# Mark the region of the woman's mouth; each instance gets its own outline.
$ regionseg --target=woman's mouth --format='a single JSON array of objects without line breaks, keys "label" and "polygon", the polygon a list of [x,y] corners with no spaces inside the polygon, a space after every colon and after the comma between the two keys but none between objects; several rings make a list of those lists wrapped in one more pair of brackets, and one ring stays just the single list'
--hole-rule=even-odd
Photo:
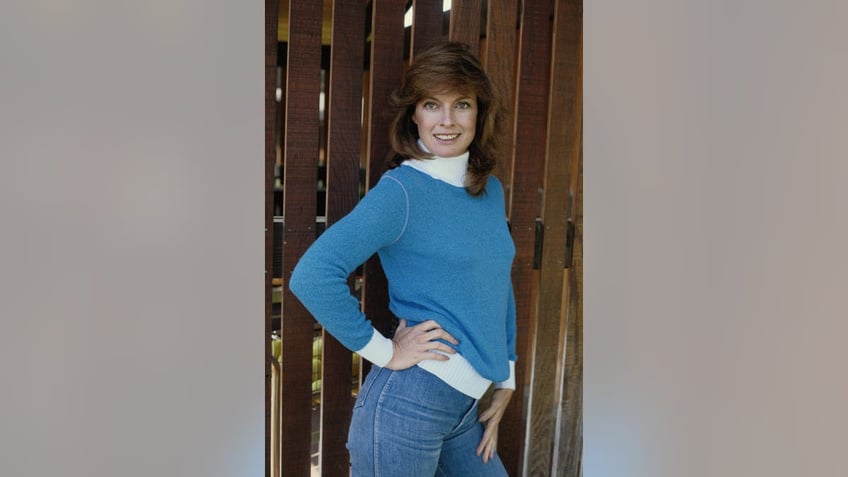
[{"label": "woman's mouth", "polygon": [[460,134],[456,133],[458,134],[434,134],[433,136],[438,140],[444,142],[449,142],[454,140],[460,136]]}]

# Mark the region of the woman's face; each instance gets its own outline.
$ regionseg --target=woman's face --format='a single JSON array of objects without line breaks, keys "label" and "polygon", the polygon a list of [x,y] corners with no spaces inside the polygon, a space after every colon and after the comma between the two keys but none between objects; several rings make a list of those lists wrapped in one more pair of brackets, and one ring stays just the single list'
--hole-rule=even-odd
[{"label": "woman's face", "polygon": [[472,142],[476,132],[476,123],[478,108],[476,98],[457,93],[432,94],[417,103],[412,119],[417,126],[420,138],[428,150],[435,155],[443,157],[454,157],[465,153]]}]

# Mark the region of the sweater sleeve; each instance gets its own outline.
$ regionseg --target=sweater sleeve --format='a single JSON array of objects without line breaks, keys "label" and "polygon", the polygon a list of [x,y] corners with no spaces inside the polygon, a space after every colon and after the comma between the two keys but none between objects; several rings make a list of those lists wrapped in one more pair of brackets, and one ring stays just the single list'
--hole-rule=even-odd
[{"label": "sweater sleeve", "polygon": [[385,175],[365,196],[350,213],[327,229],[302,256],[292,273],[289,285],[291,291],[322,326],[346,347],[380,366],[384,366],[391,357],[391,342],[376,331],[361,311],[359,301],[351,293],[346,279],[357,267],[380,249],[397,241],[403,233],[408,219],[408,198],[406,191],[397,179]]},{"label": "sweater sleeve", "polygon": [[516,349],[516,307],[514,298],[514,294],[512,286],[510,286],[507,311],[506,329],[507,337],[507,348],[509,357],[510,371],[510,377],[505,381],[496,383],[496,388],[502,388],[515,389],[515,364],[518,359]]},{"label": "sweater sleeve", "polygon": [[506,328],[507,340],[507,348],[510,361],[514,362],[518,360],[516,348],[516,334],[517,330],[516,317],[516,306],[512,284],[510,286],[507,310]]}]

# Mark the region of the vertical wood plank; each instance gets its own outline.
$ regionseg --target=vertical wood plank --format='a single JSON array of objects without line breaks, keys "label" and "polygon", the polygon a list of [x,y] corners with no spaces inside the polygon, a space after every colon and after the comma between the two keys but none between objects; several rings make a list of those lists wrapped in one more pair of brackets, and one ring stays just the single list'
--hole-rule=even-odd
[{"label": "vertical wood plank", "polygon": [[[499,91],[505,107],[505,122],[512,133],[514,126],[515,113],[514,113],[516,81],[517,16],[518,0],[489,0],[487,15],[486,40],[486,47],[481,59],[495,86]],[[507,134],[504,140],[503,148],[510,153],[505,155],[497,164],[494,173],[503,183],[507,198],[511,189],[511,174],[513,157],[512,153],[514,143],[512,134]]]},{"label": "vertical wood plank", "polygon": [[555,453],[557,431],[556,410],[562,406],[563,390],[562,369],[569,363],[563,363],[565,343],[567,325],[560,317],[567,317],[562,304],[569,302],[562,295],[571,288],[564,286],[564,269],[566,265],[566,238],[570,213],[568,206],[571,180],[570,173],[579,158],[579,144],[581,117],[579,97],[580,89],[580,36],[582,21],[580,0],[561,0],[556,2],[554,12],[553,44],[551,58],[551,85],[548,121],[549,126],[543,207],[544,245],[542,256],[536,331],[534,337],[533,375],[529,409],[530,475],[555,475],[559,455]]},{"label": "vertical wood plank", "polygon": [[559,459],[555,475],[559,477],[573,477],[581,475],[583,440],[582,423],[583,343],[583,261],[582,257],[583,243],[583,224],[582,203],[583,199],[582,176],[582,147],[577,178],[574,211],[575,232],[573,250],[572,267],[567,271],[569,288],[567,297],[566,336],[562,371],[563,375],[564,395],[560,409],[559,436],[556,455]]},{"label": "vertical wood plank", "polygon": [[567,310],[566,346],[564,356],[563,377],[564,397],[560,412],[559,433],[561,437],[557,447],[557,455],[562,459],[557,472],[557,476],[582,476],[583,422],[582,384],[583,380],[583,182],[582,87],[583,44],[581,27],[579,42],[579,61],[577,66],[579,77],[576,99],[581,120],[580,124],[578,160],[574,163],[570,172],[571,182],[569,189],[573,191],[570,203],[571,219],[575,227],[571,261],[572,265],[567,272],[570,285]]},{"label": "vertical wood plank", "polygon": [[[548,98],[550,75],[551,28],[550,19],[552,8],[550,0],[524,0],[521,19],[518,67],[518,86],[516,97],[515,164],[521,164],[513,168],[510,215],[513,236],[516,246],[516,257],[513,270],[513,277],[518,318],[518,336],[517,343],[519,358],[516,373],[518,387],[523,387],[513,398],[518,403],[527,402],[526,408],[510,406],[507,410],[509,421],[526,419],[531,410],[529,396],[524,395],[528,381],[532,381],[532,356],[531,339],[535,326],[535,298],[538,273],[533,270],[536,219],[540,214],[539,191],[543,185],[543,179],[547,124]],[[520,458],[521,469],[507,469],[517,475],[524,475],[529,463],[535,464],[533,450],[538,444],[525,434],[525,451]]]},{"label": "vertical wood plank", "polygon": [[[361,0],[334,0],[332,15],[331,51],[327,108],[328,129],[327,154],[327,227],[331,226],[349,212],[357,203],[359,196],[359,180],[361,129],[362,75],[365,41],[365,7]],[[345,445],[351,417],[352,403],[351,387],[352,379],[351,352],[323,330],[322,365],[320,463],[322,475],[347,475],[349,468],[349,456]]]},{"label": "vertical wood plank", "polygon": [[459,41],[467,44],[471,49],[475,53],[479,52],[480,34],[480,23],[482,11],[482,7],[481,0],[465,0],[461,1],[452,2],[452,7],[450,13],[449,39]]},{"label": "vertical wood plank", "polygon": [[425,49],[436,41],[442,38],[443,17],[442,4],[442,0],[413,0],[413,19],[411,41],[411,47],[412,53],[409,58],[414,58],[415,54]]},{"label": "vertical wood plank", "polygon": [[[380,179],[390,148],[388,133],[390,122],[387,106],[391,92],[400,86],[403,67],[404,27],[403,29],[404,2],[393,0],[374,0],[372,6],[372,30],[369,84],[369,101],[367,125],[368,129],[368,159],[366,181],[366,186],[369,190]],[[366,264],[363,292],[365,314],[381,333],[388,335],[392,326],[392,317],[388,307],[388,296],[386,279],[378,258],[375,254]]]},{"label": "vertical wood plank", "polygon": [[[516,66],[515,57],[518,19],[517,14],[518,0],[489,0],[486,27],[486,48],[481,51],[483,63],[494,85],[499,91],[505,109],[504,120],[508,132],[503,139],[502,146],[507,153],[503,154],[494,171],[504,186],[507,211],[509,212],[512,175],[515,117]],[[527,382],[520,362],[516,369],[516,378],[517,388],[499,427],[498,451],[503,462],[510,475],[519,475],[521,456],[524,449],[524,425],[522,417],[524,390],[520,383]],[[519,321],[527,321],[527,315],[519,314]],[[519,360],[527,360],[526,356],[521,356],[521,348],[519,344]]]},{"label": "vertical wood plank", "polygon": [[319,126],[318,104],[320,75],[322,2],[289,2],[289,34],[286,75],[286,124],[284,144],[284,193],[283,304],[281,333],[283,354],[282,367],[282,430],[284,441],[282,451],[282,476],[297,476],[310,475],[311,369],[313,318],[287,288],[291,273],[298,260],[315,238],[316,197]]},{"label": "vertical wood plank", "polygon": [[277,49],[278,0],[265,0],[265,7],[265,165],[265,244],[264,320],[265,374],[265,476],[269,477],[278,457],[272,450],[272,442],[277,442],[272,437],[272,419],[279,418],[272,410],[273,403],[272,394],[272,367],[273,358],[271,345],[272,275],[273,242],[274,168],[276,159],[275,132],[276,103]]}]

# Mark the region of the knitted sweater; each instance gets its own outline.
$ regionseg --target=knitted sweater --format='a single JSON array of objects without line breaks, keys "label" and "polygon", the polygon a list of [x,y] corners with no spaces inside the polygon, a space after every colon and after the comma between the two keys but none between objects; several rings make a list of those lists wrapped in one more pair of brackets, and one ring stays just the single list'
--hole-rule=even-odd
[{"label": "knitted sweater", "polygon": [[515,336],[515,306],[510,275],[515,249],[507,227],[502,186],[494,176],[490,177],[484,195],[473,197],[467,193],[456,173],[467,163],[467,154],[458,158],[439,158],[428,160],[407,160],[403,166],[388,171],[349,214],[326,230],[301,258],[291,276],[290,289],[321,324],[344,345],[379,366],[386,366],[393,353],[391,341],[378,333],[365,318],[355,297],[350,294],[346,279],[351,272],[373,254],[378,253],[389,284],[390,309],[396,316],[407,319],[409,327],[432,318],[460,342],[449,361],[423,360],[419,366],[433,373],[455,388],[478,399],[493,381],[504,387],[514,388]]}]

